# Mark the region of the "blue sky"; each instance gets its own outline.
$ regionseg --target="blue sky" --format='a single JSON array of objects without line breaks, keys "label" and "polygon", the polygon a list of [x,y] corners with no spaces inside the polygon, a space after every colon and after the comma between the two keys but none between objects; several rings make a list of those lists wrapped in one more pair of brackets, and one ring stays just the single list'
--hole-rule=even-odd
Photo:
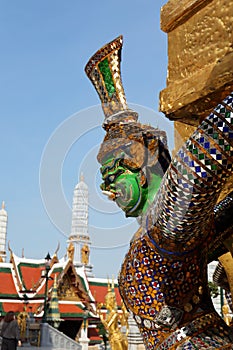
[{"label": "blue sky", "polygon": [[[134,1],[128,0],[89,2],[77,0],[43,0],[37,1],[25,0],[17,1],[2,0],[0,4],[0,41],[1,45],[0,66],[0,77],[1,155],[1,168],[0,199],[5,201],[8,214],[8,239],[13,250],[17,255],[21,255],[23,247],[26,257],[44,258],[48,251],[52,254],[60,241],[59,258],[65,254],[67,238],[70,232],[72,195],[79,175],[83,170],[86,182],[90,187],[90,235],[93,242],[91,253],[91,262],[94,266],[94,272],[97,277],[105,277],[112,274],[116,275],[127,248],[127,243],[137,226],[133,219],[126,220],[116,207],[104,200],[98,188],[100,183],[97,163],[95,159],[99,144],[104,135],[101,125],[103,118],[97,94],[84,72],[84,67],[91,55],[102,46],[122,33],[124,40],[121,69],[127,101],[142,112],[141,121],[147,121],[156,126],[160,126],[162,115],[158,113],[159,92],[166,86],[167,58],[167,36],[160,29],[160,9],[167,1],[163,0]],[[54,214],[59,216],[59,224],[43,205],[43,196],[50,196],[59,210]],[[50,156],[51,162],[44,164],[43,154],[47,154],[49,141],[61,131],[61,135]],[[60,168],[52,167],[53,163],[59,156],[67,136],[68,141]],[[41,167],[46,166],[45,178],[46,184],[41,193],[40,179]],[[58,169],[60,176],[59,190],[54,186],[53,171]],[[56,197],[58,191],[62,192],[66,203],[65,209]],[[166,120],[168,127],[170,133],[173,125]]]}]

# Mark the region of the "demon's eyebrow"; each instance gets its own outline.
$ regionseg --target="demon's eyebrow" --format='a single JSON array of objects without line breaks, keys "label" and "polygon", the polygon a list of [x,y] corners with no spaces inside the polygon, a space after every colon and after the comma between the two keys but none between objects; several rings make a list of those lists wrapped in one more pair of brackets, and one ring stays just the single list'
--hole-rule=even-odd
[{"label": "demon's eyebrow", "polygon": [[103,176],[107,173],[106,172],[114,171],[119,165],[121,160],[124,158],[122,156],[121,158],[117,158],[112,160],[108,165],[100,167],[102,168],[100,169]]}]

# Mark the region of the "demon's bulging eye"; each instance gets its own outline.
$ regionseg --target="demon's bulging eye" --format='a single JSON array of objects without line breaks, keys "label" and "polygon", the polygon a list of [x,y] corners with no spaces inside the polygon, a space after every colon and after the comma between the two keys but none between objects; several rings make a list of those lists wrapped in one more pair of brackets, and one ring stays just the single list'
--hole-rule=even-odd
[{"label": "demon's bulging eye", "polygon": [[116,177],[116,175],[114,174],[112,174],[107,176],[103,179],[105,184],[107,186],[108,186],[114,182]]},{"label": "demon's bulging eye", "polygon": [[118,176],[122,174],[123,172],[124,174],[124,169],[116,169],[115,172],[112,172],[106,176],[102,176],[103,179],[106,185],[109,185],[115,182]]},{"label": "demon's bulging eye", "polygon": [[108,175],[108,180],[110,183],[114,182],[114,181],[116,177],[115,175],[110,175],[109,177]]}]

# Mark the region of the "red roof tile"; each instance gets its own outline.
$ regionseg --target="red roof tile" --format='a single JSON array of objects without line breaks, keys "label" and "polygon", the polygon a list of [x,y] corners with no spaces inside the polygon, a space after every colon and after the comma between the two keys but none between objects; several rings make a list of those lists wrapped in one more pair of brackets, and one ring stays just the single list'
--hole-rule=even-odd
[{"label": "red roof tile", "polygon": [[[17,313],[20,312],[24,311],[25,304],[20,302],[16,303],[18,302],[13,303],[9,302],[3,302],[2,304],[2,308],[4,312],[13,311]],[[37,308],[39,307],[40,303],[34,303],[29,305],[32,306],[31,310],[32,312],[36,312]],[[29,310],[27,305],[27,310],[26,308],[27,313]]]},{"label": "red roof tile", "polygon": [[8,295],[6,296],[14,295],[14,296],[18,294],[16,289],[15,286],[11,272],[11,270],[9,269],[0,268],[0,282],[1,280],[0,287],[0,297],[2,297],[2,295]]},{"label": "red roof tile", "polygon": [[62,318],[62,315],[71,316],[75,317],[76,314],[76,317],[83,314],[83,309],[76,304],[63,304],[59,303],[59,311]]},{"label": "red roof tile", "polygon": [[21,264],[18,266],[18,270],[23,283],[24,287],[29,290],[34,288],[37,284],[41,277],[41,274],[44,269],[44,266],[40,265],[31,265],[31,266],[28,264]]},{"label": "red roof tile", "polygon": [[[105,303],[105,297],[108,291],[108,285],[103,283],[103,284],[92,282],[90,282],[89,287],[93,296],[95,299],[97,303]],[[121,304],[121,299],[118,288],[116,286],[114,289],[118,306],[122,305]]]}]

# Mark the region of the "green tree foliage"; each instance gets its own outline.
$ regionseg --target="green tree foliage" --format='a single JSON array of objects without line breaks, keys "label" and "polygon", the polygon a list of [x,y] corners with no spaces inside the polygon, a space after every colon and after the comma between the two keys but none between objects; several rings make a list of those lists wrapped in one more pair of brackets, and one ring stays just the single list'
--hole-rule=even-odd
[{"label": "green tree foliage", "polygon": [[210,281],[209,280],[208,285],[210,292],[210,294],[212,298],[215,298],[219,296],[219,291],[218,286],[214,283]]},{"label": "green tree foliage", "polygon": [[107,343],[108,339],[106,330],[103,324],[102,323],[101,321],[100,323],[98,323],[97,327],[99,336],[103,339],[104,345],[105,350],[107,349]]}]

